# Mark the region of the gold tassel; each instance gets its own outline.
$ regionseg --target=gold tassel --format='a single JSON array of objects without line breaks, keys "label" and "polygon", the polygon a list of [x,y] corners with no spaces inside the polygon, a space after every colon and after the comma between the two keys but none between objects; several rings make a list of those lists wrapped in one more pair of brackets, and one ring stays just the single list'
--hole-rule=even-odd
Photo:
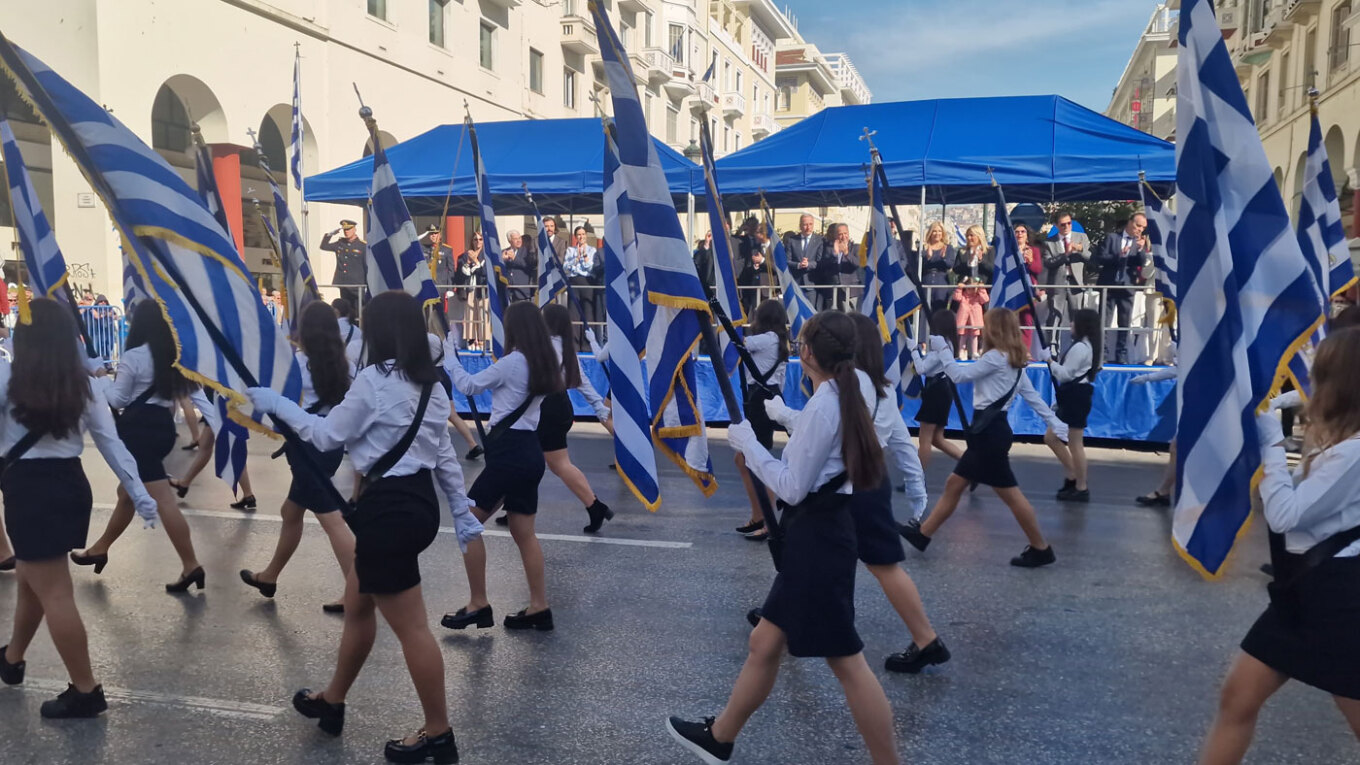
[{"label": "gold tassel", "polygon": [[16,287],[18,293],[16,297],[18,305],[18,316],[20,324],[25,325],[31,325],[32,319],[28,296],[22,277],[23,269],[22,264],[16,272]]}]

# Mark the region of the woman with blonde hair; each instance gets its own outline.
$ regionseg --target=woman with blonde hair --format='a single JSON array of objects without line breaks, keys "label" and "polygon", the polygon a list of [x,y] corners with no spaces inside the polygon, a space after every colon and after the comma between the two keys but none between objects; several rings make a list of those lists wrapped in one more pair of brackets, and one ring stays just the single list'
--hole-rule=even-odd
[{"label": "woman with blonde hair", "polygon": [[954,269],[958,279],[952,298],[958,304],[957,319],[961,350],[965,358],[978,358],[978,345],[985,307],[991,298],[986,287],[992,280],[995,252],[986,242],[985,232],[980,225],[971,225],[965,233],[966,247],[957,253]]},{"label": "woman with blonde hair", "polygon": [[1330,334],[1318,348],[1311,372],[1312,395],[1306,404],[1309,424],[1298,474],[1290,476],[1280,421],[1274,411],[1257,416],[1257,433],[1264,474],[1259,489],[1269,531],[1274,580],[1269,586],[1270,604],[1248,632],[1224,683],[1218,711],[1201,758],[1202,765],[1223,765],[1240,762],[1250,746],[1259,712],[1266,701],[1291,678],[1331,694],[1355,734],[1360,738],[1360,654],[1355,651],[1355,638],[1360,632],[1360,470],[1360,388],[1354,384],[1354,371],[1360,367],[1360,328],[1349,328]]},{"label": "woman with blonde hair", "polygon": [[949,244],[949,237],[942,222],[937,220],[931,223],[927,229],[921,253],[922,283],[928,293],[931,314],[945,307],[949,301],[949,275],[956,257],[955,248]]},{"label": "woman with blonde hair", "polygon": [[1027,537],[1029,544],[1022,553],[1010,561],[1013,566],[1032,568],[1054,563],[1055,555],[1040,529],[1034,509],[1020,490],[1008,458],[1014,436],[1006,416],[1016,394],[1024,399],[1061,439],[1067,437],[1067,425],[1061,422],[1031,385],[1025,371],[1028,359],[1018,321],[1014,312],[1002,307],[987,311],[984,323],[983,341],[984,353],[975,364],[961,365],[954,360],[947,341],[937,336],[930,337],[931,352],[926,355],[914,354],[918,372],[927,376],[942,370],[953,382],[973,382],[974,415],[966,436],[967,448],[947,480],[944,490],[933,510],[919,526],[903,526],[901,533],[918,550],[924,551],[934,535],[955,510],[964,491],[972,483],[990,485],[1011,511]]}]

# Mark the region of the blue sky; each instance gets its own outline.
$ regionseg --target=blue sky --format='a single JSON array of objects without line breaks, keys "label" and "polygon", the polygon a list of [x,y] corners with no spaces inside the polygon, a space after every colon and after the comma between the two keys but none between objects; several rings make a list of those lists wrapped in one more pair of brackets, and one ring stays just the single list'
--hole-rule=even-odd
[{"label": "blue sky", "polygon": [[825,52],[847,52],[873,92],[875,102],[926,98],[1057,93],[1101,113],[1157,3],[1142,0],[774,0],[781,7],[787,6],[796,17],[801,35]]}]

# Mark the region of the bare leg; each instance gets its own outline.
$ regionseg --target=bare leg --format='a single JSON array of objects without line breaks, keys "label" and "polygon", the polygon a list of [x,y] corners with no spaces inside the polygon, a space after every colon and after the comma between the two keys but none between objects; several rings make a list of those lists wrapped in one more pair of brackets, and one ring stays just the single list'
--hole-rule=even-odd
[{"label": "bare leg", "polygon": [[279,536],[273,556],[267,567],[255,573],[255,579],[264,582],[276,582],[283,569],[297,550],[303,536],[305,509],[290,500],[285,500],[280,510],[282,521]]},{"label": "bare leg", "polygon": [[336,668],[332,679],[322,694],[327,702],[334,704],[343,703],[350,688],[360,672],[373,645],[376,634],[375,602],[372,596],[359,593],[356,573],[351,569],[346,578],[344,621]]},{"label": "bare leg", "polygon": [[867,565],[868,570],[878,581],[885,595],[907,627],[916,645],[923,649],[937,637],[928,619],[919,591],[914,582],[904,569],[894,563],[885,565]]},{"label": "bare leg", "polygon": [[751,633],[749,640],[749,653],[725,707],[715,720],[711,729],[714,738],[721,742],[733,742],[750,717],[765,701],[772,690],[779,671],[779,666],[786,644],[785,634],[769,621],[761,620]]},{"label": "bare leg", "polygon": [[199,417],[195,412],[194,408],[188,398],[181,398],[178,403],[191,437],[192,442],[197,443],[199,439],[200,427]]},{"label": "bare leg", "polygon": [[1174,440],[1170,444],[1168,462],[1164,472],[1163,480],[1157,491],[1162,494],[1167,496],[1171,496],[1175,489],[1176,475],[1176,460],[1177,446]]},{"label": "bare leg", "polygon": [[[480,536],[468,543],[463,559],[468,580],[470,595],[466,610],[471,613],[489,605],[486,584],[486,573],[487,555],[484,541]],[[478,507],[472,507],[471,511],[479,522],[485,523],[491,514]]]},{"label": "bare leg", "polygon": [[1287,682],[1288,678],[1245,653],[1239,653],[1230,669],[1221,692],[1218,713],[1208,734],[1200,761],[1201,765],[1231,765],[1240,762],[1245,755],[1253,736],[1259,711],[1267,700]]},{"label": "bare leg", "polygon": [[347,576],[353,565],[355,545],[355,537],[339,512],[335,511],[316,515],[319,524],[327,535],[338,564],[343,574]]},{"label": "bare leg", "polygon": [[1017,486],[1004,489],[995,489],[997,494],[1009,508],[1024,532],[1029,542],[1030,546],[1037,550],[1047,549],[1049,545],[1040,530],[1034,509]]},{"label": "bare leg", "polygon": [[1072,481],[1076,479],[1073,457],[1069,450],[1068,445],[1063,443],[1050,427],[1044,434],[1044,442],[1058,459],[1063,466],[1065,478]]},{"label": "bare leg", "polygon": [[935,435],[939,427],[932,424],[921,424],[919,429],[918,446],[918,456],[923,470],[928,466],[932,453],[932,448]]},{"label": "bare leg", "polygon": [[424,713],[424,729],[428,737],[439,736],[450,729],[445,692],[444,664],[440,650],[427,624],[427,614],[420,586],[418,585],[399,593],[390,595],[376,595],[372,598],[400,642],[405,660]]},{"label": "bare leg", "polygon": [[130,524],[135,515],[134,509],[130,499],[123,487],[119,486],[117,490],[117,501],[105,529],[100,538],[86,549],[84,555],[92,555],[107,554],[112,545],[124,532]]},{"label": "bare leg", "polygon": [[586,507],[591,505],[597,498],[584,474],[571,462],[567,449],[562,449],[544,453],[544,457],[548,467]]},{"label": "bare leg", "polygon": [[476,447],[477,443],[473,436],[469,427],[456,410],[451,402],[450,407],[449,421],[455,430],[465,441],[469,447]]},{"label": "bare leg", "polygon": [[1084,445],[1084,431],[1080,429],[1069,430],[1069,450],[1071,454],[1073,470],[1075,474],[1076,488],[1082,490],[1088,490],[1088,463]]},{"label": "bare leg", "polygon": [[16,576],[18,588],[11,636],[5,656],[6,660],[13,664],[22,661],[26,652],[40,625],[44,615],[42,603],[28,581],[32,571],[21,562],[16,562]]},{"label": "bare leg", "polygon": [[3,521],[3,513],[0,513],[0,561],[6,560],[14,555],[12,548],[9,543]]},{"label": "bare leg", "polygon": [[956,474],[951,473],[946,482],[945,487],[935,506],[927,518],[922,522],[920,530],[922,534],[932,537],[956,509],[962,495],[968,484],[967,480]]},{"label": "bare leg", "polygon": [[239,479],[239,486],[243,496],[254,496],[249,477],[248,466],[244,469],[243,469]]},{"label": "bare leg", "polygon": [[184,486],[190,485],[206,466],[213,456],[214,439],[213,432],[205,427],[200,430],[197,440],[200,448],[195,452],[194,459],[189,468],[180,480],[180,484]]},{"label": "bare leg", "polygon": [[746,464],[743,453],[735,452],[734,460],[745,489],[751,509],[748,524],[752,524],[763,518],[759,506],[758,498],[754,485],[746,468]]},{"label": "bare leg", "polygon": [[72,583],[66,558],[62,556],[37,562],[19,561],[17,567],[22,570],[29,586],[41,605],[52,640],[67,669],[72,684],[82,693],[90,693],[96,686],[89,659],[87,636],[74,600]]},{"label": "bare leg", "polygon": [[875,765],[895,765],[900,762],[896,750],[892,709],[880,683],[860,652],[852,656],[826,659],[828,664],[843,687],[853,718]]},{"label": "bare leg", "polygon": [[946,454],[956,461],[962,458],[963,452],[955,443],[947,439],[942,428],[937,428],[934,437],[934,446],[938,449]]},{"label": "bare leg", "polygon": [[182,576],[186,576],[200,566],[194,550],[189,526],[177,504],[174,492],[166,480],[147,482],[146,487],[148,491],[157,502],[161,523],[182,563]]},{"label": "bare leg", "polygon": [[546,589],[544,556],[538,539],[534,531],[535,516],[518,513],[509,513],[509,530],[520,551],[530,594],[530,602],[526,614],[538,613],[548,608]]},{"label": "bare leg", "polygon": [[1356,737],[1360,740],[1360,700],[1346,698],[1334,696],[1333,699],[1347,721]]}]

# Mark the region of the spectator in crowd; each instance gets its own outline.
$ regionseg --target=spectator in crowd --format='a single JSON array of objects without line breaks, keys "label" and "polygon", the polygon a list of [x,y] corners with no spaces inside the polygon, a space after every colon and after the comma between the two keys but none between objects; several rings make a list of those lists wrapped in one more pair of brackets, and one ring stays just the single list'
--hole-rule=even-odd
[{"label": "spectator in crowd", "polygon": [[[857,305],[863,281],[858,255],[850,238],[848,224],[838,223],[829,227],[830,241],[826,243],[817,265],[821,280],[816,283],[840,288],[833,290],[819,290],[818,294],[823,304],[820,309],[833,307],[844,310]],[[834,306],[826,304],[834,300]]]},{"label": "spectator in crowd", "polygon": [[709,231],[703,240],[697,241],[693,255],[697,273],[706,290],[710,292],[715,281],[715,275],[713,263],[713,232]]},{"label": "spectator in crowd", "polygon": [[466,348],[474,344],[479,347],[484,341],[484,333],[486,296],[483,289],[485,285],[484,242],[481,232],[476,232],[471,236],[469,247],[459,258],[453,281],[456,287],[453,298],[449,303],[449,317],[452,324],[461,328],[455,339],[459,347]]},{"label": "spectator in crowd", "polygon": [[987,286],[992,280],[995,256],[994,249],[986,244],[985,232],[980,225],[971,225],[965,233],[966,247],[957,253],[954,270],[957,277],[957,285],[952,298],[958,304],[957,321],[960,336],[959,349],[962,358],[966,359],[979,357],[978,343],[982,330],[984,312],[990,299]]},{"label": "spectator in crowd", "polygon": [[1143,269],[1151,263],[1151,244],[1144,234],[1147,219],[1143,213],[1135,213],[1126,223],[1122,230],[1107,237],[1098,251],[1093,254],[1091,263],[1099,268],[1098,285],[1116,287],[1106,290],[1104,296],[1104,325],[1111,326],[1111,313],[1116,313],[1114,364],[1128,364],[1128,339],[1132,316],[1133,292],[1129,287],[1143,284]]},{"label": "spectator in crowd", "polygon": [[[603,284],[603,259],[597,256],[597,249],[587,243],[587,230],[579,225],[575,230],[572,244],[567,247],[564,259],[564,270],[579,298],[584,315],[575,318],[579,321],[589,324],[599,323],[602,314],[600,308],[601,291],[597,288]],[[585,347],[584,333],[581,334],[580,343]]]},{"label": "spectator in crowd", "polygon": [[755,232],[755,236],[740,261],[741,268],[737,276],[741,300],[744,312],[748,317],[753,314],[756,306],[762,298],[773,296],[766,290],[757,289],[761,287],[772,288],[779,283],[773,269],[773,247],[764,228],[760,226]]},{"label": "spectator in crowd", "polygon": [[949,302],[950,286],[949,276],[956,259],[955,248],[949,244],[949,238],[941,221],[933,221],[927,229],[921,255],[922,282],[930,300],[930,314],[946,308]]},{"label": "spectator in crowd", "polygon": [[1089,238],[1084,232],[1074,231],[1072,215],[1066,211],[1060,211],[1054,219],[1058,232],[1057,238],[1047,240],[1043,261],[1045,269],[1043,284],[1067,286],[1053,288],[1047,302],[1048,315],[1044,320],[1046,325],[1061,325],[1070,324],[1072,312],[1081,307],[1081,294],[1084,289],[1084,270],[1091,257],[1091,246]]},{"label": "spectator in crowd", "polygon": [[[1022,223],[1016,223],[1013,227],[1017,240],[1018,250],[1023,264],[1033,284],[1038,284],[1043,270],[1042,254],[1038,246],[1032,244],[1028,225]],[[1018,313],[1026,348],[1032,348],[1035,317],[1030,310],[1023,310]],[[1042,301],[1043,294],[1034,294],[1036,303]]]},{"label": "spectator in crowd", "polygon": [[556,218],[551,217],[544,219],[543,224],[545,230],[553,248],[553,252],[559,265],[563,262],[566,249],[569,245],[569,237],[563,232],[559,231],[559,225]]},{"label": "spectator in crowd", "polygon": [[523,236],[515,229],[506,233],[509,246],[502,251],[502,267],[509,286],[507,301],[512,302],[524,300],[532,300],[537,281],[537,259],[531,247],[527,246]]},{"label": "spectator in crowd", "polygon": [[437,285],[441,287],[447,287],[455,283],[454,274],[456,270],[456,263],[452,249],[448,245],[442,244],[442,232],[438,226],[432,224],[427,227],[422,245],[427,263],[431,266],[432,275]]},{"label": "spectator in crowd", "polygon": [[106,360],[111,359],[119,340],[117,325],[117,314],[105,295],[99,294],[95,299],[93,305],[85,314],[87,328],[91,342],[99,356]]},{"label": "spectator in crowd", "polygon": [[812,270],[820,256],[825,244],[824,238],[813,230],[815,223],[812,215],[804,213],[800,216],[798,232],[788,232],[783,239],[790,272],[796,282],[801,285],[806,283],[808,274]]}]

